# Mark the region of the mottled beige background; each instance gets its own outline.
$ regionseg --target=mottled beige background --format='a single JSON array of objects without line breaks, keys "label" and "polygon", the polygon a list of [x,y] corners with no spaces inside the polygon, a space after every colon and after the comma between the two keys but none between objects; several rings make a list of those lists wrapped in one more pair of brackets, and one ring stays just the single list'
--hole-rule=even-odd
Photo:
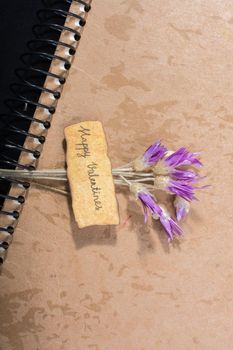
[{"label": "mottled beige background", "polygon": [[171,149],[183,145],[202,152],[209,183],[213,184],[212,188],[199,195],[200,202],[194,203],[188,219],[183,225],[186,234],[179,244],[169,245],[159,226],[149,223],[145,228],[139,206],[124,193],[119,192],[121,223],[117,228],[106,227],[97,229],[79,230],[74,222],[70,204],[65,196],[31,188],[1,276],[0,350],[126,350],[216,350],[233,348],[232,321],[232,182],[233,54],[233,4],[226,0],[191,1],[187,0],[142,1],[132,0],[95,0],[73,65],[48,137],[39,168],[56,168],[64,165],[63,130],[65,126],[85,119],[102,120],[108,139],[110,156],[114,165],[119,165],[138,155],[153,141],[160,137]]}]

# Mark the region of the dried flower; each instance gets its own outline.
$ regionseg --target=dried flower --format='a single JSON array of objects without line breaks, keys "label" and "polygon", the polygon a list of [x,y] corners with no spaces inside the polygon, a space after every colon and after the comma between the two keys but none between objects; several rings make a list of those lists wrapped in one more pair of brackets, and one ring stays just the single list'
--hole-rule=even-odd
[{"label": "dried flower", "polygon": [[175,169],[171,172],[170,176],[174,179],[182,181],[191,182],[196,182],[201,178],[198,175],[191,171],[185,170]]},{"label": "dried flower", "polygon": [[[202,179],[195,171],[194,167],[199,167],[203,165],[198,158],[199,154],[190,152],[184,147],[179,148],[176,152],[167,150],[167,148],[162,145],[160,141],[157,141],[147,149],[143,155],[132,162],[130,168],[121,168],[115,173],[125,182],[122,184],[129,186],[131,191],[135,194],[136,199],[140,201],[142,205],[144,213],[144,220],[147,221],[148,213],[151,214],[152,218],[160,221],[170,241],[177,235],[182,235],[182,230],[172,216],[168,213],[167,209],[158,203],[156,198],[150,193],[148,189],[161,190],[165,191],[170,194],[175,196],[174,205],[176,212],[176,218],[178,222],[188,214],[190,207],[190,202],[196,198],[195,195],[196,190],[205,188],[209,186],[198,187],[197,182]],[[189,165],[193,168],[188,169]],[[120,173],[123,172],[124,176]]]},{"label": "dried flower", "polygon": [[186,165],[193,165],[198,167],[202,166],[202,163],[198,160],[197,155],[198,157],[198,153],[194,153],[187,151],[185,147],[182,147],[166,158],[166,162],[168,165],[169,166],[174,168],[175,167]]},{"label": "dried flower", "polygon": [[154,185],[156,189],[163,190],[171,194],[175,194],[183,198],[188,201],[195,199],[195,195],[194,190],[198,188],[196,187],[195,187],[190,184],[191,180],[190,181],[178,180],[173,179],[169,176],[156,176],[154,181]]},{"label": "dried flower", "polygon": [[[182,233],[182,229],[181,228],[169,214],[167,210],[162,206],[160,207],[161,211],[161,212],[159,216],[159,219],[162,225],[163,226],[168,237],[168,241],[169,241],[173,240],[174,236],[183,234]],[[153,218],[157,219],[156,217]]]},{"label": "dried flower", "polygon": [[167,157],[166,157],[158,161],[158,162],[153,168],[154,173],[158,175],[164,175],[171,174],[175,171],[177,171],[177,167],[185,166],[188,165],[192,165],[197,167],[201,167],[202,163],[198,160],[197,155],[198,157],[198,153],[193,153],[186,150],[186,148],[182,147]]},{"label": "dried flower", "polygon": [[174,206],[176,210],[176,215],[177,221],[179,221],[183,219],[188,213],[190,209],[190,202],[189,202],[183,198],[177,195],[174,201]]},{"label": "dried flower", "polygon": [[163,158],[167,151],[166,147],[162,146],[160,141],[157,141],[149,147],[142,156],[133,161],[133,168],[137,171],[141,171],[147,169],[152,166],[156,164],[161,158]]},{"label": "dried flower", "polygon": [[164,228],[170,242],[174,237],[176,235],[180,235],[182,234],[182,230],[172,217],[168,214],[167,210],[161,206],[158,205],[156,200],[151,194],[149,191],[139,184],[131,184],[130,187],[131,192],[135,194],[136,198],[139,199],[143,207],[144,213],[144,220],[146,223],[148,216],[148,211],[149,211],[151,215],[155,220],[159,219],[161,223]]},{"label": "dried flower", "polygon": [[136,199],[139,199],[142,205],[144,213],[144,222],[146,222],[148,218],[148,209],[151,215],[159,214],[161,211],[160,207],[157,204],[154,197],[152,195],[148,190],[141,185],[139,184],[132,183],[130,186],[130,191],[135,195]]}]

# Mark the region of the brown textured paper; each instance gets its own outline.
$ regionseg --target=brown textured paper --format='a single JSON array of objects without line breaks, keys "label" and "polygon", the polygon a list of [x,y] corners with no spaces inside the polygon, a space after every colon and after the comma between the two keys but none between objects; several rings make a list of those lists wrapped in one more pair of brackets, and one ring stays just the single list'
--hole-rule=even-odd
[{"label": "brown textured paper", "polygon": [[[100,120],[103,124],[108,144],[108,153],[114,167],[118,167],[141,154],[155,139],[161,139],[170,150],[183,146],[193,151],[202,151],[202,160],[205,166],[201,173],[209,176],[203,183],[212,185],[211,189],[197,192],[199,201],[194,201],[187,219],[181,224],[185,234],[179,242],[168,245],[166,236],[157,222],[144,223],[140,205],[125,191],[117,190],[121,223],[117,226],[100,226],[79,229],[70,214],[71,204],[67,197],[31,186],[0,279],[0,350],[231,350],[233,342],[232,295],[233,286],[232,269],[232,209],[233,69],[232,57],[233,47],[233,6],[230,0],[210,0],[202,1],[180,0],[147,1],[129,0],[93,0],[81,41],[50,128],[40,160],[40,169],[65,167],[64,127],[85,120]],[[77,114],[84,118],[77,120]]]},{"label": "brown textured paper", "polygon": [[87,121],[69,126],[65,128],[65,134],[67,145],[67,172],[72,194],[72,205],[76,221],[81,228],[93,225],[110,225],[119,223],[119,217],[111,168],[111,164],[107,154],[107,144],[103,128],[101,122],[97,121]]}]

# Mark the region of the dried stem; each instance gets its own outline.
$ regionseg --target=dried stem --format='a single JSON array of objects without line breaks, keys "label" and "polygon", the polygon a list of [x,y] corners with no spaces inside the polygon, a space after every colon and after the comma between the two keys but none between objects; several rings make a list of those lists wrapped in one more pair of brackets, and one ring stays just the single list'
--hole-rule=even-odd
[{"label": "dried stem", "polygon": [[44,188],[45,189],[59,193],[65,195],[70,195],[70,192],[69,192],[65,190],[59,189],[55,187],[46,185],[40,183],[34,182],[32,182],[32,185]]},{"label": "dried stem", "polygon": [[[26,179],[39,186],[49,189],[53,189],[62,194],[67,194],[68,192],[57,188],[57,187],[50,186],[37,182],[40,181],[46,181],[44,180],[59,182],[64,182],[68,181],[66,169],[59,169],[37,170],[28,170],[0,169],[0,176],[3,177],[23,179]],[[153,182],[154,180],[152,172],[135,172],[130,166],[129,168],[130,162],[128,165],[117,168],[112,170],[113,177],[114,179],[114,183],[119,186],[129,186],[131,182],[136,183],[141,183],[146,186],[150,186],[147,182]]]}]

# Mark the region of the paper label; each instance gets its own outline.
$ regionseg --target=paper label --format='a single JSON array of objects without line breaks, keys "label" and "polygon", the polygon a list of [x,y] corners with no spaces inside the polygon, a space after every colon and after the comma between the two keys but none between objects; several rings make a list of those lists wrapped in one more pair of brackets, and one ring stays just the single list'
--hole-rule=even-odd
[{"label": "paper label", "polygon": [[111,164],[107,154],[107,144],[103,128],[101,122],[97,121],[87,121],[69,126],[65,128],[65,136],[67,144],[67,173],[72,195],[72,204],[75,217],[79,227],[81,228],[93,225],[108,225],[119,224],[119,219],[118,208],[115,193],[115,189],[112,174]]}]

